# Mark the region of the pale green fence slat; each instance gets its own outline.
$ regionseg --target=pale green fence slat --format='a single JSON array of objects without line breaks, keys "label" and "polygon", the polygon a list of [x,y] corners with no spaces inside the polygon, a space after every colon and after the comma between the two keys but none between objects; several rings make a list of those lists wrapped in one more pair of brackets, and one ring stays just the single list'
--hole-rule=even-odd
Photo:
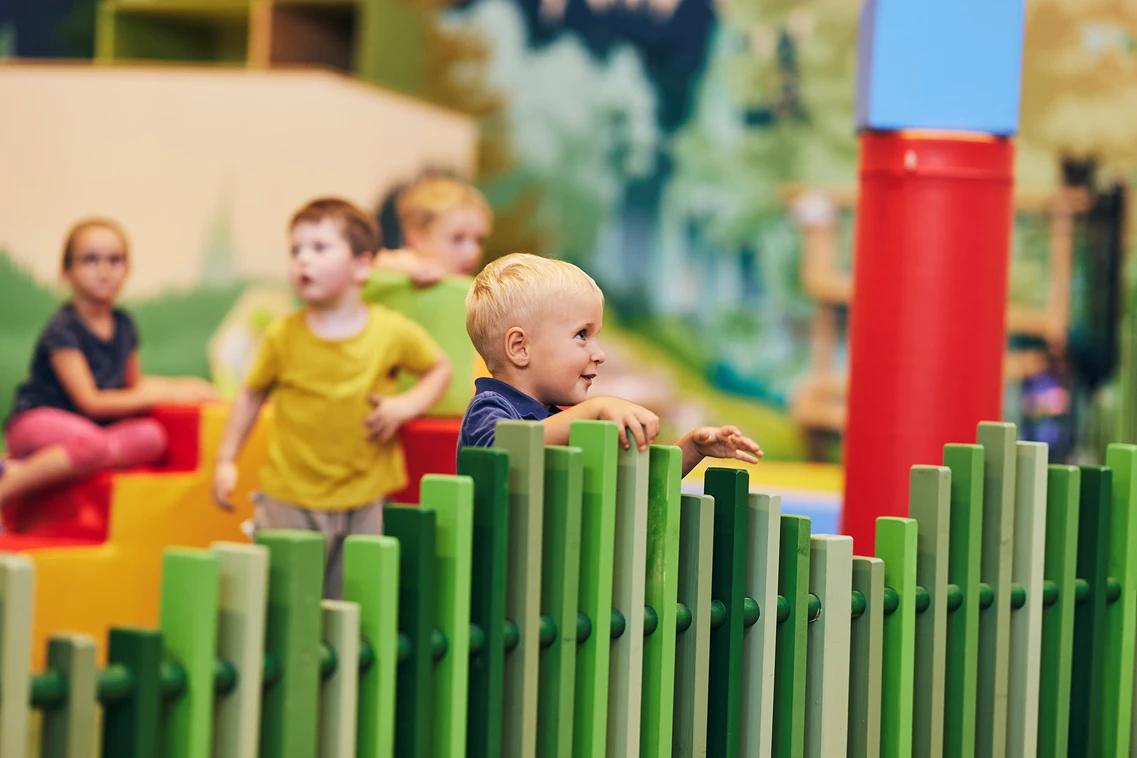
[{"label": "pale green fence slat", "polygon": [[808,758],[844,758],[847,752],[848,730],[850,643],[852,583],[852,537],[823,535],[812,537],[810,541],[810,589],[820,600],[822,614],[808,629],[808,643],[804,755]]},{"label": "pale green fence slat", "polygon": [[98,674],[95,641],[83,635],[61,635],[51,638],[48,649],[47,666],[63,675],[67,687],[65,703],[44,713],[42,724],[41,753],[44,758],[89,758],[93,755],[97,712],[96,701]]},{"label": "pale green fence slat", "polygon": [[981,579],[994,591],[994,604],[980,615],[976,736],[976,755],[988,758],[1003,758],[1006,747],[1011,613],[1010,600],[1014,537],[1013,533],[1016,471],[1015,428],[1013,424],[985,422],[978,425],[977,442],[984,447],[984,501],[982,542]]},{"label": "pale green fence slat", "polygon": [[641,453],[634,445],[627,449],[621,449],[618,454],[617,495],[612,606],[625,615],[625,633],[611,642],[609,683],[607,755],[611,758],[629,758],[640,754],[640,719],[641,715],[644,611],[646,583],[649,451]]},{"label": "pale green fence slat", "polygon": [[28,683],[30,673],[34,574],[31,561],[25,556],[12,553],[0,553],[0,755],[23,757],[27,750],[29,709],[28,698]]},{"label": "pale green fence slat", "polygon": [[942,757],[945,701],[945,667],[947,624],[947,593],[951,515],[951,470],[945,467],[933,466],[913,466],[910,472],[909,516],[918,522],[917,583],[930,593],[930,604],[927,610],[917,616],[914,678],[915,696],[913,719],[913,755],[934,758]]},{"label": "pale green fence slat", "polygon": [[673,755],[677,758],[700,758],[706,755],[707,716],[709,701],[708,677],[711,593],[711,578],[713,555],[714,501],[709,495],[683,495],[680,536],[678,600],[686,606],[691,615],[691,626],[677,638],[676,658]]},{"label": "pale green fence slat", "polygon": [[744,630],[743,643],[743,661],[741,738],[742,754],[756,758],[770,758],[773,749],[775,672],[777,633],[778,570],[780,550],[781,495],[751,493],[748,498],[749,520],[746,560],[746,590],[759,606],[760,615],[754,626]]},{"label": "pale green fence slat", "polygon": [[217,653],[219,658],[232,664],[238,674],[235,688],[227,694],[216,698],[212,758],[240,758],[256,754],[261,702],[263,658],[268,575],[268,550],[258,545],[220,542],[210,545],[219,562],[218,618]]},{"label": "pale green fence slat", "polygon": [[323,639],[335,653],[337,664],[332,674],[322,682],[320,696],[319,742],[318,758],[355,758],[356,748],[360,635],[360,606],[352,602],[324,599],[322,603]]},{"label": "pale green fence slat", "polygon": [[848,758],[879,758],[880,752],[882,689],[885,568],[883,561],[878,558],[857,556],[852,559],[852,591],[859,592],[865,603],[863,615],[853,619],[851,625],[848,736]]},{"label": "pale green fence slat", "polygon": [[1041,629],[1044,562],[1048,446],[1044,443],[1018,442],[1015,517],[1014,529],[1015,535],[1012,581],[1025,589],[1026,604],[1012,614],[1010,651],[1011,663],[1009,686],[1007,736],[1007,758],[1033,758],[1037,755],[1038,709],[1042,635]]}]

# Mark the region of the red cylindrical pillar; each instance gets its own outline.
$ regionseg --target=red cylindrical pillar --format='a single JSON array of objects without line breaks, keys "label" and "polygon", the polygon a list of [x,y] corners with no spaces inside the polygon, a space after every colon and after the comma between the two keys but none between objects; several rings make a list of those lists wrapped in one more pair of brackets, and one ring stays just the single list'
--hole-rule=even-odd
[{"label": "red cylindrical pillar", "polygon": [[978,422],[1001,419],[1008,273],[1013,207],[1013,144],[1007,139],[967,133],[867,132],[861,136],[860,178],[850,331],[850,384],[844,456],[846,475],[842,530],[853,537],[858,554],[873,554],[877,516],[908,516],[908,471],[913,464],[941,464],[944,443],[974,441]]}]

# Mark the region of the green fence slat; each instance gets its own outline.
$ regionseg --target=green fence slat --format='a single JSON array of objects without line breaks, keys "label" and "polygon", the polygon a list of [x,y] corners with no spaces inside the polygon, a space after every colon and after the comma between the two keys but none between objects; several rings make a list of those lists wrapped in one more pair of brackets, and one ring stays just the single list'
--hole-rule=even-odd
[{"label": "green fence slat", "polygon": [[1075,599],[1075,587],[1079,525],[1080,471],[1075,466],[1048,466],[1044,579],[1057,587],[1057,601],[1043,611],[1041,640],[1042,666],[1040,676],[1038,758],[1067,758],[1068,747]]},{"label": "green fence slat", "polygon": [[959,588],[963,596],[962,605],[948,616],[945,669],[944,758],[972,758],[975,754],[975,730],[977,701],[980,569],[982,550],[984,448],[979,445],[949,444],[944,447],[943,463],[951,472],[951,494],[948,581]]},{"label": "green fence slat", "polygon": [[865,601],[864,613],[851,621],[850,638],[849,712],[847,758],[876,758],[880,757],[882,692],[885,566],[879,558],[855,556],[852,562],[852,590],[860,593]]},{"label": "green fence slat", "polygon": [[282,530],[263,530],[256,533],[255,541],[269,550],[269,577],[265,643],[265,653],[275,659],[279,667],[279,679],[263,695],[261,721],[260,758],[309,758],[316,752],[318,741],[319,658],[321,642],[321,602],[323,586],[325,544],[323,535],[317,532]]},{"label": "green fence slat", "polygon": [[413,758],[426,758],[433,755],[433,741],[435,726],[433,715],[433,667],[432,638],[436,623],[436,515],[433,511],[416,507],[387,506],[384,515],[384,534],[398,540],[400,545],[399,596],[399,630],[410,642],[410,657],[397,668],[397,703],[395,729],[395,755]]},{"label": "green fence slat", "polygon": [[518,647],[505,657],[503,714],[503,754],[525,758],[535,755],[538,693],[541,572],[541,552],[544,482],[544,425],[536,421],[499,421],[496,426],[495,447],[509,453],[509,541],[506,604],[506,616],[517,625],[519,637]]},{"label": "green fence slat", "polygon": [[574,707],[574,755],[583,758],[604,755],[607,736],[608,689],[611,647],[610,642],[616,502],[616,469],[618,442],[616,425],[610,422],[592,421],[573,421],[570,431],[570,445],[582,451],[581,555],[578,611],[590,618],[591,634],[577,649],[576,701]]},{"label": "green fence slat", "polygon": [[738,756],[741,739],[741,699],[743,660],[743,601],[745,589],[749,514],[748,496],[749,478],[746,470],[711,468],[704,475],[704,490],[715,500],[715,511],[712,586],[712,597],[721,603],[726,611],[724,624],[711,631],[710,648],[709,684],[712,705],[708,716],[707,755]]},{"label": "green fence slat", "polygon": [[706,756],[707,719],[709,703],[708,677],[714,508],[714,499],[707,495],[682,495],[681,508],[678,597],[691,614],[691,624],[685,632],[677,635],[675,674],[675,694],[673,728],[673,755],[677,758],[691,758]]},{"label": "green fence slat", "polygon": [[557,632],[552,644],[541,653],[538,712],[538,754],[550,758],[570,758],[572,754],[572,736],[577,644],[577,614],[580,571],[580,552],[582,453],[578,448],[548,446],[545,450],[544,507],[541,613],[552,620]]},{"label": "green fence slat", "polygon": [[1069,758],[1096,758],[1102,754],[1105,665],[1106,624],[1107,618],[1106,590],[1109,562],[1112,470],[1104,467],[1082,466],[1079,511],[1079,533],[1077,577],[1088,581],[1089,593],[1087,600],[1075,609],[1069,740]]},{"label": "green fence slat", "polygon": [[803,753],[804,745],[808,615],[810,523],[807,517],[781,515],[778,592],[790,605],[788,619],[778,626],[776,648],[776,663],[774,697],[774,725],[772,754],[780,758],[795,758]]},{"label": "green fence slat", "polygon": [[470,477],[427,475],[421,480],[420,505],[436,512],[437,597],[437,624],[448,639],[447,654],[435,665],[435,755],[465,758],[466,750],[469,666],[469,647],[473,522],[473,481]]},{"label": "green fence slat", "polygon": [[1044,562],[1048,447],[1045,443],[1017,442],[1017,472],[1014,528],[1015,539],[1011,581],[1025,589],[1026,604],[1012,614],[1006,756],[1010,758],[1036,758],[1037,752],[1039,684],[1041,661],[1041,629]]},{"label": "green fence slat", "polygon": [[916,611],[915,606],[918,540],[918,526],[916,520],[888,517],[877,518],[876,550],[885,567],[885,585],[895,591],[899,599],[899,607],[884,620],[881,713],[881,758],[911,758],[912,752],[915,636]]},{"label": "green fence slat", "polygon": [[220,542],[210,545],[219,562],[217,657],[232,664],[237,673],[235,689],[216,699],[212,758],[239,758],[256,755],[261,706],[263,656],[267,605],[268,551],[260,545]]},{"label": "green fence slat", "polygon": [[173,758],[210,758],[212,751],[212,722],[214,707],[213,685],[217,645],[219,576],[219,558],[207,549],[169,548],[164,552],[159,627],[163,635],[166,654],[179,663],[185,673],[186,685],[184,694],[168,705],[164,755]]},{"label": "green fence slat", "polygon": [[913,755],[934,758],[942,757],[945,701],[945,669],[947,622],[947,593],[951,512],[951,471],[948,467],[916,465],[910,469],[909,514],[918,524],[917,584],[929,591],[930,605],[925,612],[917,616],[914,676]]},{"label": "green fence slat", "polygon": [[1110,556],[1108,574],[1119,581],[1122,595],[1108,609],[1107,629],[1106,692],[1104,718],[1103,756],[1129,756],[1134,702],[1134,647],[1137,640],[1137,509],[1137,445],[1112,444],[1107,447],[1106,464],[1112,471],[1112,495]]},{"label": "green fence slat", "polygon": [[649,454],[632,447],[618,451],[616,518],[612,606],[623,613],[625,620],[625,633],[611,642],[609,685],[607,757],[624,758],[640,755],[640,720],[641,714],[644,636],[643,632],[647,558],[648,474]]},{"label": "green fence slat", "polygon": [[93,754],[93,744],[97,714],[96,699],[98,676],[95,640],[83,635],[60,635],[52,638],[48,644],[47,667],[61,673],[67,685],[65,701],[60,705],[44,712],[42,723],[41,752],[42,758],[90,758]]},{"label": "green fence slat", "polygon": [[509,496],[508,492],[509,456],[505,451],[482,448],[463,448],[458,454],[458,474],[472,477],[474,512],[471,587],[471,622],[482,631],[484,643],[481,650],[471,660],[469,669],[467,725],[467,755],[471,758],[487,758],[501,755],[502,731],[502,697],[504,666],[504,624],[506,613],[506,599]]},{"label": "green fence slat", "polygon": [[162,717],[160,669],[163,658],[163,641],[160,631],[114,628],[109,631],[107,665],[120,665],[130,671],[134,686],[125,698],[105,707],[103,713],[102,756],[118,758],[150,758],[161,755],[162,729],[164,722]]},{"label": "green fence slat", "polygon": [[344,600],[359,604],[361,637],[367,640],[373,651],[373,664],[359,675],[356,758],[387,758],[393,754],[394,744],[398,650],[400,567],[400,543],[394,538],[385,536],[353,535],[346,538],[344,544]]},{"label": "green fence slat", "polygon": [[807,664],[804,755],[808,758],[832,758],[846,755],[848,736],[851,607],[852,587],[852,537],[821,535],[810,539],[809,576],[810,591],[818,597],[823,610],[819,618],[807,627]]},{"label": "green fence slat", "polygon": [[353,602],[324,599],[322,603],[323,640],[335,653],[337,664],[333,673],[321,683],[319,722],[319,758],[356,758],[356,729],[358,709],[359,654],[360,646],[360,606]]},{"label": "green fence slat", "polygon": [[34,573],[31,561],[25,556],[12,553],[0,553],[0,754],[21,757],[27,752],[28,722],[29,718],[28,689],[31,656],[34,583]]},{"label": "green fence slat", "polygon": [[986,758],[1001,758],[1005,755],[1009,667],[1010,624],[1011,618],[1010,596],[1014,542],[1014,509],[1016,473],[1015,426],[1008,423],[984,422],[978,425],[977,442],[984,447],[984,497],[981,568],[981,580],[994,590],[994,604],[980,615],[976,726],[976,755]]},{"label": "green fence slat", "polygon": [[655,632],[643,639],[641,749],[643,755],[673,755],[673,726],[677,632],[676,627],[679,573],[678,569],[681,498],[681,452],[677,447],[653,445],[650,449],[647,523],[645,604],[656,611],[658,622]]},{"label": "green fence slat", "polygon": [[740,740],[742,755],[758,758],[770,758],[773,744],[774,716],[774,695],[777,641],[777,609],[781,521],[781,496],[753,493],[748,496],[749,507],[745,591],[759,606],[759,620],[743,633],[743,659],[741,712],[749,715],[742,719]]}]

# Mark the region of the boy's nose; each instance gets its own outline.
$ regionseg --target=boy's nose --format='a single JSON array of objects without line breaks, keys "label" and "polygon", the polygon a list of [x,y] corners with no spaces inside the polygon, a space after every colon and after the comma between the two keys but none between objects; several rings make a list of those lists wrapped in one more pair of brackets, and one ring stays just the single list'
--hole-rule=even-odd
[{"label": "boy's nose", "polygon": [[592,358],[594,362],[598,364],[601,364],[607,359],[603,350],[598,348]]}]

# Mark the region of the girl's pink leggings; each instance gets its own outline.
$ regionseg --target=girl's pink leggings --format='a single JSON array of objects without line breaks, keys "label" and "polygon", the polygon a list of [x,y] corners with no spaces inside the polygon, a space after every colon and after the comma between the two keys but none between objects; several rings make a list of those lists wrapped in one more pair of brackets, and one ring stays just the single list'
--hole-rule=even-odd
[{"label": "girl's pink leggings", "polygon": [[20,413],[10,422],[6,435],[9,454],[16,459],[26,458],[39,451],[54,446],[61,446],[68,455],[77,477],[85,477],[99,471],[114,468],[125,468],[156,463],[164,456],[167,446],[166,432],[158,422],[149,418],[131,418],[103,427],[82,416],[62,410],[48,407],[40,407]]}]

